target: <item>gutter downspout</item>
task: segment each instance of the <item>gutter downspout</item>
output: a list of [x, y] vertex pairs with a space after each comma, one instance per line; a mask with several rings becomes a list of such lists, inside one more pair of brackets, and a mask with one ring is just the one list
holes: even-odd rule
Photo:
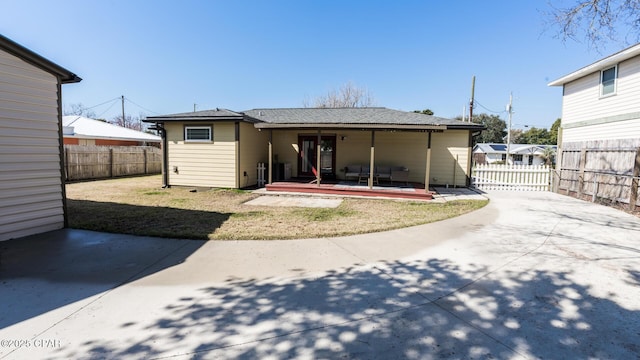
[[169, 182], [168, 167], [168, 143], [166, 134], [166, 130], [163, 126], [163, 123], [156, 122], [155, 128], [159, 133], [162, 139], [161, 143], [163, 156], [162, 159], [162, 188], [170, 188]]

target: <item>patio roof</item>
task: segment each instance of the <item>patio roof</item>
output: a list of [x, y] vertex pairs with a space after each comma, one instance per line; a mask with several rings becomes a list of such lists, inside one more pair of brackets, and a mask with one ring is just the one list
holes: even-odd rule
[[458, 129], [479, 131], [485, 129], [483, 125], [451, 119], [416, 113], [390, 109], [382, 107], [370, 107], [366, 108], [289, 108], [255, 109], [239, 112], [219, 108], [208, 110], [147, 117], [144, 122], [173, 122], [178, 121], [201, 122], [224, 121], [242, 121], [253, 123], [256, 128], [275, 129], [343, 128], [360, 129], [441, 131], [449, 129]]
[[255, 128], [347, 128], [370, 129], [403, 129], [426, 130], [464, 129], [473, 130], [480, 130], [484, 129], [483, 125], [417, 113], [395, 110], [382, 107], [369, 107], [367, 108], [290, 108], [268, 109], [254, 109], [243, 112], [248, 116], [260, 120], [255, 124]]

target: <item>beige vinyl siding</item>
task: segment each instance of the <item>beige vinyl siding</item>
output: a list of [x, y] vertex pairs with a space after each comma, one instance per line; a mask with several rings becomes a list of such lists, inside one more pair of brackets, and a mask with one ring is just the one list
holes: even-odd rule
[[[336, 134], [336, 174], [339, 179], [344, 179], [344, 167], [351, 165], [367, 165], [370, 163], [371, 131], [338, 131]], [[345, 139], [341, 140], [344, 135]]]
[[0, 217], [0, 241], [62, 228], [64, 223], [59, 141], [57, 79], [52, 75], [31, 65], [12, 55], [0, 51]]
[[[267, 163], [268, 159], [268, 131], [259, 131], [251, 124], [244, 122], [240, 122], [240, 167], [239, 171], [240, 177], [240, 187], [252, 186], [257, 184], [257, 163], [262, 162]], [[243, 176], [246, 171], [247, 177]]]
[[618, 65], [618, 73], [615, 96], [600, 97], [600, 75], [599, 71], [564, 85], [563, 108], [562, 118], [563, 128], [563, 141], [570, 142], [603, 139], [616, 139], [640, 137], [637, 125], [636, 119], [640, 117], [640, 67], [640, 57], [636, 57], [623, 62]]
[[427, 148], [428, 134], [421, 132], [376, 132], [375, 137], [375, 162], [376, 166], [402, 166], [408, 168], [409, 172], [409, 182], [424, 183], [425, 177]]
[[188, 123], [185, 125], [204, 126], [212, 126], [213, 136], [213, 142], [184, 142], [184, 129], [185, 123], [166, 123], [165, 127], [167, 131], [168, 155], [168, 172], [170, 185], [227, 188], [236, 188], [236, 159], [235, 136], [235, 126], [233, 122], [218, 122], [205, 124], [201, 123], [195, 124]]
[[434, 185], [454, 185], [454, 172], [455, 174], [455, 186], [466, 186], [466, 181], [469, 158], [468, 138], [469, 132], [465, 130], [448, 130], [442, 133], [432, 133], [432, 140], [431, 175], [430, 183]]
[[[421, 132], [397, 131], [393, 132], [381, 131], [375, 131], [375, 166], [404, 166], [410, 170], [409, 182], [424, 183], [425, 179], [427, 143], [427, 133]], [[448, 130], [443, 133], [432, 133], [432, 144], [431, 183], [453, 185], [455, 165], [455, 184], [459, 186], [465, 186], [466, 182], [469, 153], [468, 140], [469, 132], [465, 130]], [[353, 164], [369, 165], [370, 161], [371, 139], [371, 131], [338, 130], [322, 132], [323, 135], [336, 135], [336, 174], [338, 178], [344, 179], [344, 167]], [[292, 173], [297, 176], [298, 156], [298, 135], [305, 135], [314, 136], [318, 133], [292, 130], [274, 130], [273, 134], [274, 150], [274, 156], [278, 155], [279, 162], [290, 162], [293, 168]]]
[[[298, 133], [300, 132], [293, 130], [262, 130], [266, 133], [268, 141], [269, 131], [272, 131], [272, 137], [274, 161], [276, 157], [280, 163], [290, 163], [292, 167], [292, 176], [298, 176]], [[267, 143], [267, 147], [265, 153], [266, 160], [268, 161], [268, 142]]]

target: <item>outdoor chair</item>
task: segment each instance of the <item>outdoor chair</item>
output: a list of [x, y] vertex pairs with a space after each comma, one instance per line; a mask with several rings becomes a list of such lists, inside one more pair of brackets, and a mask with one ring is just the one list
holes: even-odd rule
[[375, 172], [375, 180], [378, 185], [380, 181], [380, 179], [391, 181], [391, 167], [387, 166], [377, 166]]
[[370, 174], [370, 167], [368, 166], [362, 166], [361, 169], [358, 180], [358, 184], [360, 184], [362, 180], [363, 181], [368, 183], [368, 179]]
[[359, 179], [361, 171], [361, 165], [348, 165], [345, 169], [345, 180], [347, 180], [350, 178], [357, 178]]

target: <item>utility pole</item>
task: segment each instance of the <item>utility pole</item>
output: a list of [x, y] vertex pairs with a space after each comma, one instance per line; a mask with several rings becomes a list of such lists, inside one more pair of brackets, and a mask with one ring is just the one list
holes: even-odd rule
[[469, 108], [469, 122], [472, 122], [473, 111], [474, 99], [475, 81], [475, 74], [472, 78], [471, 95], [470, 103]]
[[125, 101], [124, 95], [121, 96], [122, 108], [122, 126], [124, 127], [126, 126], [125, 109], [124, 103]]
[[509, 116], [508, 119], [508, 128], [507, 141], [507, 145], [506, 164], [508, 164], [509, 163], [510, 155], [511, 135], [512, 119], [513, 108], [512, 110], [512, 93], [510, 93], [510, 96], [509, 103], [506, 108], [507, 111]]

